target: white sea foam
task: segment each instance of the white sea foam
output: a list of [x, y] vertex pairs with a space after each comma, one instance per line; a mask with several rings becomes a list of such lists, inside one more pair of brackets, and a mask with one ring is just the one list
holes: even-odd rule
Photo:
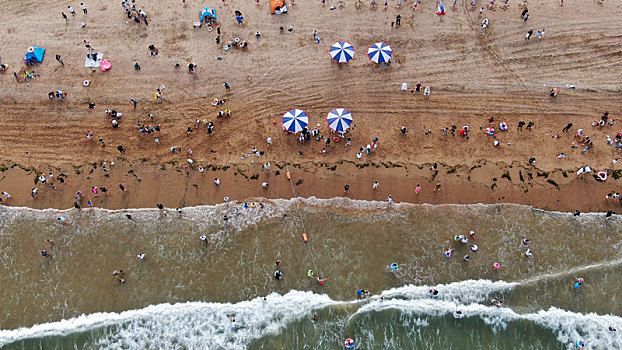
[[609, 331], [610, 326], [618, 329], [622, 329], [622, 317], [610, 315], [599, 315], [594, 313], [584, 314], [563, 310], [552, 307], [547, 310], [541, 310], [536, 313], [519, 314], [509, 308], [490, 306], [478, 303], [464, 304], [447, 300], [428, 299], [386, 299], [381, 302], [368, 303], [359, 308], [354, 315], [391, 309], [412, 315], [440, 317], [453, 314], [459, 309], [463, 318], [478, 317], [496, 330], [505, 329], [512, 322], [522, 320], [529, 321], [551, 330], [556, 337], [558, 341], [573, 349], [578, 340], [585, 341], [588, 349], [622, 349], [622, 333]]
[[466, 280], [447, 284], [441, 284], [434, 286], [423, 286], [409, 285], [393, 288], [382, 292], [380, 295], [385, 298], [418, 299], [426, 299], [430, 298], [429, 289], [435, 289], [439, 291], [438, 295], [434, 297], [437, 300], [450, 300], [463, 303], [474, 303], [488, 301], [493, 294], [511, 290], [511, 289], [520, 284], [512, 282], [483, 280]]
[[[272, 294], [265, 298], [258, 298], [233, 304], [223, 303], [190, 302], [186, 303], [153, 305], [139, 310], [132, 310], [119, 313], [97, 313], [57, 322], [36, 325], [32, 327], [0, 331], [0, 348], [19, 340], [55, 336], [64, 336], [110, 326], [121, 326], [99, 340], [97, 348], [114, 349], [143, 349], [147, 348], [162, 349], [180, 348], [199, 349], [205, 348], [216, 349], [243, 349], [251, 341], [266, 335], [277, 334], [289, 324], [309, 315], [313, 311], [336, 303], [327, 296], [314, 294], [310, 292], [292, 291], [284, 295]], [[230, 317], [235, 317], [235, 322], [231, 322]]]
[[[612, 315], [584, 314], [558, 309], [554, 307], [533, 313], [520, 314], [509, 308], [491, 306], [489, 302], [491, 294], [513, 289], [517, 284], [500, 281], [471, 280], [436, 286], [405, 286], [384, 291], [380, 295], [385, 298], [381, 302], [378, 296], [369, 299], [345, 302], [333, 301], [328, 296], [315, 294], [311, 292], [291, 291], [284, 295], [273, 294], [233, 304], [224, 303], [191, 302], [175, 304], [161, 304], [119, 313], [97, 313], [57, 322], [36, 325], [32, 327], [0, 331], [0, 347], [22, 340], [56, 336], [66, 336], [111, 327], [98, 338], [96, 347], [106, 349], [149, 348], [203, 348], [207, 346], [211, 349], [245, 349], [252, 341], [268, 335], [277, 335], [289, 325], [308, 317], [312, 312], [338, 305], [356, 308], [349, 320], [358, 315], [386, 310], [396, 310], [403, 314], [416, 317], [415, 323], [420, 327], [427, 327], [429, 318], [450, 316], [460, 309], [464, 318], [478, 317], [495, 330], [505, 329], [509, 323], [521, 320], [534, 323], [550, 330], [560, 342], [571, 348], [578, 340], [584, 340], [590, 349], [609, 349], [622, 348], [622, 332], [609, 332], [609, 326], [622, 330], [622, 317]], [[433, 299], [427, 294], [430, 288], [442, 290], [438, 297]], [[235, 317], [235, 322], [231, 322], [230, 317]]]

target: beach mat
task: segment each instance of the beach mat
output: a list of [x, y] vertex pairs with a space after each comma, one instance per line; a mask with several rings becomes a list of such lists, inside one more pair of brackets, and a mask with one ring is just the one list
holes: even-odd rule
[[99, 53], [99, 51], [96, 55], [96, 60], [94, 60], [90, 57], [91, 52], [86, 55], [85, 62], [84, 66], [90, 68], [96, 67], [100, 67], [100, 61], [101, 61], [103, 57], [103, 53]]

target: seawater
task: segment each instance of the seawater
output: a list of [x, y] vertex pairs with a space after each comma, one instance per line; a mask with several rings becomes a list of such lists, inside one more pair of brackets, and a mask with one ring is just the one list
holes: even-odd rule
[[[581, 340], [588, 349], [622, 349], [622, 312], [618, 294], [622, 287], [621, 218], [605, 219], [603, 214], [583, 214], [579, 217], [516, 205], [419, 205], [314, 198], [287, 200], [265, 200], [245, 206], [235, 203], [170, 210], [37, 210], [0, 206], [0, 254], [2, 301], [0, 305], [0, 349], [340, 349], [347, 338], [353, 338], [358, 349], [574, 349]], [[454, 235], [476, 233], [467, 245], [454, 241]], [[281, 260], [282, 281], [273, 279], [275, 259]], [[127, 283], [119, 284], [111, 271], [124, 269]], [[356, 289], [367, 288], [373, 295], [365, 300], [357, 298]], [[327, 280], [321, 285], [306, 275], [309, 269]], [[533, 257], [524, 256], [523, 238], [529, 238]], [[571, 286], [579, 276], [586, 280], [578, 290]], [[503, 300], [502, 308], [490, 304], [493, 297]], [[443, 255], [449, 246], [455, 249], [451, 259]], [[52, 254], [48, 259], [39, 254], [43, 248]], [[432, 298], [428, 289], [438, 289], [439, 295]], [[395, 261], [400, 266], [396, 272], [388, 267]], [[472, 243], [479, 245], [477, 253], [468, 249]], [[309, 243], [302, 241], [301, 233], [308, 233]], [[472, 258], [468, 263], [462, 259], [467, 253]], [[198, 238], [207, 235], [207, 246]], [[145, 261], [135, 257], [145, 252]], [[314, 312], [319, 320], [310, 320]]]

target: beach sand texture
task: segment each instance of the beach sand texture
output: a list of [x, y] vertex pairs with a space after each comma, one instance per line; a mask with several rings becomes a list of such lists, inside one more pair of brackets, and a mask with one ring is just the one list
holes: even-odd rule
[[[60, 16], [66, 5], [52, 2], [12, 2], [5, 4], [0, 41], [2, 62], [11, 66], [2, 76], [0, 92], [0, 189], [12, 194], [10, 205], [66, 208], [72, 205], [75, 191], [105, 185], [109, 195], [93, 198], [94, 205], [111, 208], [152, 207], [159, 201], [170, 207], [221, 202], [223, 197], [291, 197], [294, 193], [284, 174], [288, 162], [297, 195], [325, 197], [343, 196], [343, 186], [350, 183], [352, 198], [385, 200], [389, 193], [398, 201], [438, 203], [513, 202], [560, 210], [600, 210], [618, 207], [602, 200], [607, 192], [619, 191], [620, 166], [612, 163], [619, 153], [606, 143], [606, 135], [614, 137], [621, 124], [600, 128], [589, 125], [606, 111], [616, 120], [621, 109], [622, 27], [616, 24], [622, 13], [619, 1], [556, 2], [531, 0], [528, 5], [530, 18], [526, 23], [519, 17], [524, 3], [512, 0], [507, 8], [498, 5], [481, 15], [464, 0], [442, 17], [435, 16], [436, 4], [425, 0], [415, 12], [408, 5], [397, 9], [395, 1], [372, 10], [367, 2], [358, 10], [352, 1], [332, 11], [318, 1], [297, 1], [287, 15], [270, 15], [267, 2], [233, 0], [205, 2], [188, 1], [136, 2], [149, 15], [149, 26], [128, 22], [119, 2], [89, 1], [86, 17], [74, 3], [78, 13], [66, 25]], [[349, 109], [354, 117], [351, 148], [333, 141], [326, 156], [320, 153], [325, 143], [312, 140], [300, 146], [296, 136], [280, 132], [281, 115], [291, 108], [301, 108], [310, 115], [310, 127], [320, 123], [322, 134], [327, 135], [326, 113], [337, 106]], [[215, 46], [216, 31], [191, 26], [203, 6], [214, 6], [218, 12], [223, 44], [238, 37], [250, 43], [248, 50], [224, 50]], [[31, 44], [47, 48], [45, 60], [31, 68], [38, 76], [27, 83], [14, 81], [11, 72], [19, 70], [21, 58]], [[384, 68], [370, 62], [365, 51], [373, 42], [386, 42], [394, 48], [393, 64]], [[329, 46], [342, 39], [356, 47], [355, 59], [340, 67], [329, 58]], [[108, 72], [84, 68], [85, 40], [113, 64]], [[67, 182], [55, 190], [32, 182], [39, 173], [65, 173]], [[138, 132], [137, 121], [161, 123], [160, 146], [149, 136]], [[597, 182], [590, 173], [578, 178], [574, 173], [588, 163], [595, 171], [605, 170], [611, 175], [607, 182]], [[571, 148], [578, 127], [595, 142], [592, 150], [581, 152], [584, 147]], [[453, 125], [471, 127], [470, 139], [442, 135], [441, 129]], [[404, 81], [413, 89], [418, 81], [431, 88], [431, 98], [399, 90]], [[378, 151], [357, 161], [358, 148], [369, 143], [374, 136], [380, 139]], [[188, 136], [185, 129], [194, 126], [194, 119], [215, 121], [214, 135], [209, 137], [203, 125]], [[120, 127], [114, 130], [103, 110], [109, 108], [124, 112]], [[493, 147], [493, 138], [483, 133], [493, 116], [500, 147]], [[65, 102], [47, 99], [47, 92], [57, 90], [69, 92]], [[526, 31], [546, 29], [546, 37], [523, 40]], [[166, 100], [161, 103], [154, 99], [155, 89], [164, 83]], [[254, 146], [265, 152], [264, 156], [242, 159]], [[518, 121], [535, 122], [533, 130], [517, 131]], [[217, 112], [228, 108], [233, 112], [230, 119], [216, 119]], [[197, 75], [187, 74], [186, 65], [194, 61], [198, 66]], [[245, 24], [237, 25], [233, 10], [243, 11]], [[159, 49], [159, 56], [150, 58], [147, 48], [152, 43]], [[223, 106], [211, 106], [212, 98], [229, 98]], [[392, 28], [389, 23], [400, 13], [402, 26]], [[193, 166], [186, 168], [187, 149], [192, 149]], [[560, 96], [550, 99], [548, 92], [554, 86], [560, 89]], [[102, 161], [117, 163], [107, 172], [102, 171]], [[38, 199], [29, 197], [32, 186], [39, 186]], [[484, 30], [479, 26], [483, 18], [489, 18], [490, 28]], [[575, 125], [568, 134], [560, 131], [569, 121]], [[418, 182], [424, 187], [419, 197], [412, 192]], [[431, 190], [439, 180], [443, 184], [441, 194]], [[497, 130], [503, 120], [510, 125], [507, 132]], [[55, 53], [63, 56], [64, 68], [54, 60]], [[438, 175], [428, 170], [434, 162], [439, 164]], [[213, 186], [214, 176], [223, 179], [222, 187]], [[116, 185], [122, 181], [129, 191], [121, 193]], [[136, 110], [128, 103], [130, 97], [139, 100]], [[180, 154], [170, 153], [171, 146], [183, 147]], [[319, 33], [321, 44], [313, 42], [313, 30]], [[370, 187], [376, 179], [382, 183], [376, 192]], [[410, 135], [400, 135], [401, 126], [408, 126]], [[266, 160], [272, 163], [271, 171], [261, 169]], [[538, 159], [534, 168], [527, 166], [530, 157]], [[95, 135], [91, 142], [84, 137], [90, 129]], [[122, 145], [128, 153], [120, 155], [115, 146]], [[270, 190], [261, 189], [262, 181], [270, 182]], [[231, 83], [230, 93], [223, 88], [225, 80]], [[139, 62], [142, 70], [134, 71], [133, 62]], [[567, 158], [557, 161], [558, 153], [565, 153]], [[196, 169], [210, 165], [202, 175]], [[88, 102], [96, 103], [96, 109], [88, 109]], [[268, 149], [266, 137], [275, 139]], [[96, 141], [103, 137], [106, 148]]]

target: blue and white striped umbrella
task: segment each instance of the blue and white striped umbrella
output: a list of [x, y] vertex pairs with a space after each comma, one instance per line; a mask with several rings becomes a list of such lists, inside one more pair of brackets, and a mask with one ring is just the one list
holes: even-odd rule
[[353, 120], [351, 114], [347, 109], [341, 108], [336, 108], [328, 113], [327, 118], [328, 125], [333, 131], [342, 133], [346, 131], [350, 126]]
[[354, 55], [354, 48], [350, 43], [341, 41], [333, 44], [331, 47], [329, 52], [333, 60], [339, 63], [345, 63], [352, 59]]
[[392, 55], [392, 47], [387, 44], [379, 42], [380, 43], [376, 43], [369, 47], [367, 54], [370, 59], [371, 60], [376, 63], [383, 63], [387, 62], [391, 59]]
[[303, 111], [298, 109], [294, 109], [289, 111], [283, 115], [283, 127], [287, 130], [296, 133], [300, 131], [308, 125], [308, 115]]

